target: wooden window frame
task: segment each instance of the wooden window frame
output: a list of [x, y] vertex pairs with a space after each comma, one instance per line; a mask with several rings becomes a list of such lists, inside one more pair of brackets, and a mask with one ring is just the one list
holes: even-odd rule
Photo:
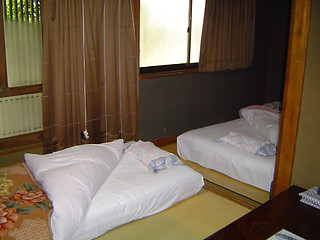
[[[1, 2], [0, 11], [0, 97], [7, 97], [19, 95], [38, 93], [42, 92], [42, 84], [10, 88], [8, 87], [7, 78], [5, 47], [4, 27], [3, 18], [3, 6]], [[23, 135], [22, 135], [0, 139], [0, 152], [3, 153], [17, 151], [24, 149], [40, 146], [42, 145], [42, 131], [37, 132]]]

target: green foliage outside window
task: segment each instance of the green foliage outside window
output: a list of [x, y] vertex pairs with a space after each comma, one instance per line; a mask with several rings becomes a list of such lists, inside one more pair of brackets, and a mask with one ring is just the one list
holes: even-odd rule
[[2, 1], [3, 5], [3, 13], [5, 21], [22, 21], [26, 22], [35, 21], [39, 21], [41, 20], [40, 9], [41, 3], [40, 5], [40, 0], [4, 0]]

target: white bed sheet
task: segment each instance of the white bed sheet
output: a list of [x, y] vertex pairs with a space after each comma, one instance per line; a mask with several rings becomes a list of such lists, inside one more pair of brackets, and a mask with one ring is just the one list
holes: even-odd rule
[[175, 203], [185, 199], [197, 193], [202, 188], [204, 184], [202, 175], [201, 175], [187, 166], [177, 166], [155, 173], [150, 172], [143, 164], [128, 154], [123, 154], [121, 161], [93, 198], [86, 215], [78, 229], [73, 236], [73, 239], [91, 239], [97, 237], [118, 226], [143, 217], [149, 216], [164, 210], [171, 206]]
[[232, 131], [243, 133], [252, 136], [262, 137], [258, 132], [248, 125], [248, 123], [242, 118], [234, 120], [193, 130], [187, 132], [177, 137], [177, 150], [180, 157], [184, 159], [197, 163], [203, 167], [213, 169], [237, 180], [264, 190], [269, 192], [273, 178], [275, 161], [275, 156], [264, 157], [255, 155], [232, 146], [214, 141], [223, 136], [227, 135]]

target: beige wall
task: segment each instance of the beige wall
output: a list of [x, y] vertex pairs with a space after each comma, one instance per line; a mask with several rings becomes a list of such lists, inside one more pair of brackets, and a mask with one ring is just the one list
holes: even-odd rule
[[291, 183], [306, 188], [310, 188], [314, 186], [320, 186], [320, 1], [316, 0], [312, 0], [309, 34], [305, 74], [300, 117], [294, 162]]

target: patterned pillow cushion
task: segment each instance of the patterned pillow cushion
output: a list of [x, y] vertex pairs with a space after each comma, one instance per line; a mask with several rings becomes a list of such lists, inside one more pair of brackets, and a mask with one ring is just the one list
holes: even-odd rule
[[173, 154], [163, 150], [155, 146], [153, 143], [149, 142], [144, 142], [140, 140], [138, 142], [132, 143], [126, 150], [125, 148], [125, 153], [126, 153], [134, 157], [141, 162], [151, 171], [155, 173], [156, 173], [167, 168], [179, 165], [183, 165], [183, 163], [177, 156]]
[[149, 162], [147, 165], [148, 169], [153, 172], [156, 173], [167, 168], [179, 165], [184, 165], [182, 161], [175, 155], [172, 154], [172, 155], [167, 156], [154, 159], [149, 161]]
[[238, 148], [245, 151], [253, 153], [256, 155], [265, 157], [275, 155], [276, 153], [276, 145], [268, 141], [266, 141], [262, 139], [236, 132], [231, 132], [226, 136], [222, 137], [215, 141], [225, 143]]

